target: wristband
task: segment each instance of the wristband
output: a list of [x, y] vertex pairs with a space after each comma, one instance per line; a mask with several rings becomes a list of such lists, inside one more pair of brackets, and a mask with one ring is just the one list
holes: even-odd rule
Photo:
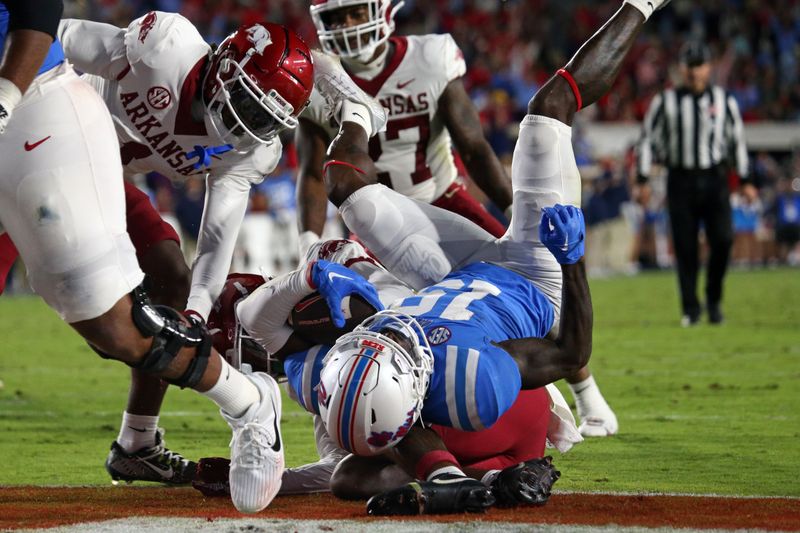
[[449, 452], [445, 450], [434, 450], [424, 454], [418, 462], [415, 468], [416, 479], [427, 479], [431, 469], [435, 464], [443, 462], [451, 463], [458, 468], [459, 464], [455, 457]]
[[363, 104], [349, 100], [345, 100], [342, 106], [340, 122], [342, 124], [345, 122], [352, 122], [357, 124], [365, 130], [368, 138], [372, 137], [374, 133], [370, 120], [371, 114], [369, 108]]
[[350, 163], [342, 161], [334, 160], [329, 160], [324, 164], [323, 169], [323, 175], [325, 174], [330, 166], [343, 166], [348, 167], [363, 175], [367, 174], [363, 170], [356, 166]]
[[562, 68], [557, 71], [558, 76], [559, 75], [567, 81], [571, 88], [576, 101], [577, 108], [575, 112], [582, 110], [582, 98], [578, 87], [576, 82], [570, 73], [563, 68]]

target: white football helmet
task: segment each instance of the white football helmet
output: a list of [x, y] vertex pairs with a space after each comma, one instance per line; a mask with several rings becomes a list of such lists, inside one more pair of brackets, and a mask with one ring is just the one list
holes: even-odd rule
[[328, 433], [340, 447], [357, 455], [368, 456], [378, 455], [397, 444], [407, 433], [420, 416], [433, 368], [433, 355], [422, 328], [413, 317], [386, 309], [365, 320], [351, 332], [342, 336], [325, 357], [317, 390], [320, 413]]
[[[325, 52], [347, 58], [352, 58], [362, 62], [367, 62], [373, 55], [377, 47], [388, 39], [395, 29], [394, 16], [405, 3], [401, 1], [393, 5], [391, 0], [312, 0], [310, 11], [312, 19], [317, 29], [317, 34], [321, 47]], [[369, 12], [369, 21], [349, 28], [331, 28], [329, 16], [332, 11], [358, 5], [366, 5]], [[363, 38], [368, 35], [368, 39]]]

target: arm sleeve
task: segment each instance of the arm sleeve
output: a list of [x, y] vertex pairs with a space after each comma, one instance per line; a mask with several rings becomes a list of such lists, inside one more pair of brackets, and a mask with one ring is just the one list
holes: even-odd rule
[[303, 267], [268, 281], [257, 289], [238, 305], [236, 309], [236, 314], [243, 328], [251, 335], [270, 353], [274, 354], [282, 349], [294, 331], [286, 323], [293, 307], [303, 298], [313, 292], [307, 277], [308, 265], [303, 265]]
[[748, 179], [749, 169], [748, 158], [744, 128], [737, 102], [732, 95], [728, 95], [726, 100], [727, 116], [729, 123], [727, 130], [729, 134], [729, 140], [737, 172], [742, 180]]
[[127, 61], [124, 40], [125, 30], [108, 24], [76, 19], [64, 19], [58, 26], [58, 37], [62, 44], [66, 58], [81, 72], [99, 76], [109, 79], [115, 79], [127, 66]]
[[249, 202], [250, 180], [234, 178], [213, 178], [209, 177], [204, 208], [199, 235], [196, 257], [192, 266], [192, 285], [187, 307], [197, 312], [206, 320], [212, 306], [222, 289], [229, 271], [237, 238]]
[[17, 30], [33, 30], [48, 34], [55, 39], [59, 23], [63, 10], [63, 2], [59, 0], [5, 0], [4, 3], [9, 13], [9, 32]]
[[654, 144], [663, 142], [662, 136], [660, 135], [663, 118], [664, 99], [663, 94], [658, 94], [652, 101], [645, 116], [642, 137], [639, 146], [638, 171], [639, 176], [645, 177], [649, 177], [652, 167], [654, 156]]

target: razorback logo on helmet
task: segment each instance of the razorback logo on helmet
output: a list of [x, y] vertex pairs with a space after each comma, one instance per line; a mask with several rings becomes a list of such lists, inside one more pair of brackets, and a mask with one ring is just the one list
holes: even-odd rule
[[246, 30], [248, 40], [251, 42], [258, 53], [262, 54], [266, 47], [273, 43], [270, 33], [265, 27], [260, 24], [255, 24]]
[[364, 339], [360, 341], [360, 346], [374, 349], [378, 351], [385, 351], [385, 347], [384, 345], [369, 339]]
[[138, 40], [143, 43], [155, 25], [157, 18], [156, 12], [151, 11], [144, 17], [140, 23], [140, 26]]

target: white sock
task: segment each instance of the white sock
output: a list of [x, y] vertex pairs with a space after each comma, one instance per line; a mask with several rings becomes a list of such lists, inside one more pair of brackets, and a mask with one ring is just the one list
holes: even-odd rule
[[590, 376], [586, 379], [576, 384], [568, 384], [571, 391], [576, 402], [579, 416], [583, 416], [588, 412], [593, 412], [599, 410], [604, 410], [608, 409], [607, 403], [601, 393], [593, 377], [594, 376]]
[[240, 372], [221, 358], [222, 368], [217, 382], [210, 390], [200, 393], [211, 399], [224, 411], [233, 417], [238, 418], [253, 404], [260, 401], [260, 394], [256, 386]]
[[151, 416], [130, 414], [126, 410], [123, 414], [122, 422], [119, 434], [117, 438], [117, 442], [127, 453], [132, 453], [144, 448], [148, 448], [155, 445], [156, 433], [158, 425], [159, 416]]

